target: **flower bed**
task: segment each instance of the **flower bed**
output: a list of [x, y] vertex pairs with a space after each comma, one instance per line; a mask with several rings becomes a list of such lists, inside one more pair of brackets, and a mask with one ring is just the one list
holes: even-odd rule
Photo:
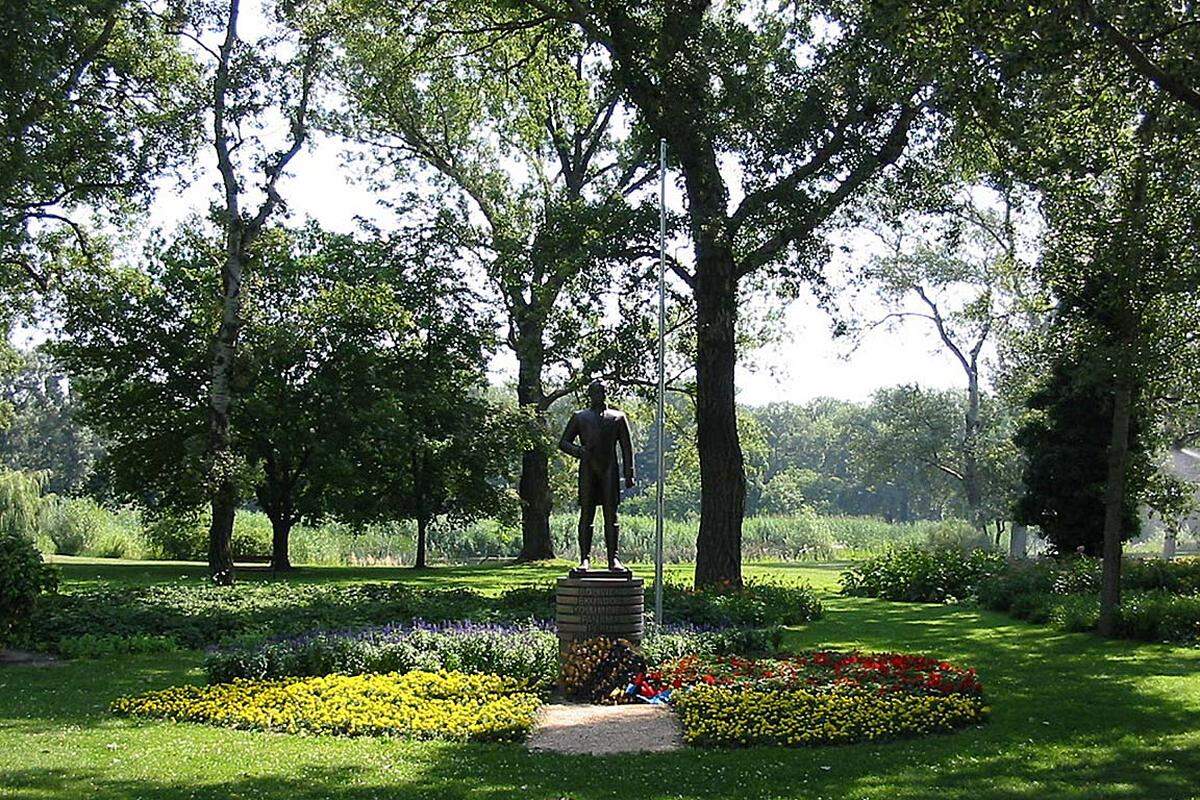
[[960, 669], [946, 662], [922, 656], [890, 653], [843, 653], [819, 651], [777, 659], [754, 660], [729, 657], [708, 661], [695, 657], [683, 658], [659, 670], [635, 677], [629, 691], [645, 699], [669, 699], [680, 715], [686, 741], [694, 745], [740, 746], [760, 744], [799, 745], [847, 743], [947, 731], [981, 721], [987, 713], [983, 689], [974, 671]]
[[844, 743], [947, 731], [981, 721], [987, 713], [982, 686], [974, 672], [925, 656], [890, 653], [845, 653], [819, 651], [778, 658], [752, 659], [738, 656], [706, 657], [692, 654], [652, 668], [623, 641], [600, 638], [572, 644], [563, 666], [563, 684], [571, 696], [596, 703], [671, 703], [680, 715], [686, 740], [691, 744], [737, 746], [760, 744], [795, 745]]
[[412, 671], [405, 674], [333, 675], [323, 677], [274, 680], [243, 680], [208, 686], [182, 686], [117, 700], [111, 710], [120, 714], [270, 731], [350, 735], [391, 735], [422, 739], [443, 739], [459, 741], [506, 741], [523, 739], [532, 727], [540, 699], [535, 693], [526, 691], [520, 682], [497, 676], [441, 672]]
[[[297, 636], [264, 641], [257, 639], [216, 649], [206, 656], [205, 667], [210, 683], [227, 682], [236, 678], [264, 679], [297, 676], [317, 676], [335, 673], [400, 672], [416, 669], [433, 671], [444, 670], [500, 675], [522, 680], [535, 690], [547, 690], [558, 676], [558, 642], [551, 623], [532, 621], [521, 623], [421, 622], [337, 631], [317, 631]], [[781, 628], [749, 629], [685, 625], [670, 625], [652, 631], [642, 644], [642, 656], [653, 666], [689, 653], [706, 656], [767, 654], [777, 650], [783, 633]]]
[[982, 721], [986, 710], [978, 696], [952, 694], [879, 693], [846, 687], [796, 688], [759, 685], [711, 686], [701, 685], [680, 693], [672, 702], [681, 720], [686, 743], [699, 746], [736, 746], [769, 745], [796, 746], [849, 743], [949, 731]]

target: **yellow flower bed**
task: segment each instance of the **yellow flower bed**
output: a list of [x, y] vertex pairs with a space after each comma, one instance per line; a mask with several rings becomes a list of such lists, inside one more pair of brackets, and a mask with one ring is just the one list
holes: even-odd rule
[[111, 705], [114, 713], [271, 731], [353, 735], [397, 735], [415, 738], [469, 741], [520, 740], [530, 731], [541, 699], [516, 680], [492, 675], [414, 671], [405, 673], [346, 675], [270, 680], [239, 679], [229, 683], [204, 686], [182, 686], [119, 699]]
[[800, 688], [715, 686], [700, 685], [678, 693], [671, 699], [683, 725], [685, 741], [692, 745], [713, 746], [785, 745], [795, 746], [850, 743], [948, 731], [982, 721], [988, 711], [981, 697], [957, 694], [927, 695], [904, 693], [886, 693], [840, 688], [818, 692]]

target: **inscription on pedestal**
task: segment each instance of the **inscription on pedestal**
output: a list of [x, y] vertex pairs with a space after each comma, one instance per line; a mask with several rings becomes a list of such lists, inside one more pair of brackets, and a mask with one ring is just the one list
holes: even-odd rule
[[556, 618], [561, 651], [565, 651], [571, 642], [603, 636], [628, 640], [632, 645], [640, 645], [644, 632], [644, 582], [627, 572], [595, 571], [584, 573], [573, 569], [571, 576], [558, 579], [556, 590]]

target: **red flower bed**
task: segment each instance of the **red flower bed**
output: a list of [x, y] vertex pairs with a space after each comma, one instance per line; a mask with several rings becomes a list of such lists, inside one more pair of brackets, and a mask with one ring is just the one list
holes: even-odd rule
[[924, 656], [893, 653], [842, 653], [830, 651], [814, 651], [776, 659], [750, 659], [733, 656], [702, 661], [698, 656], [687, 656], [665, 665], [660, 669], [636, 675], [633, 682], [636, 693], [649, 699], [663, 692], [694, 685], [773, 685], [782, 688], [852, 688], [872, 690], [880, 694], [895, 692], [937, 695], [982, 695], [982, 687], [974, 670], [958, 668], [946, 662]]

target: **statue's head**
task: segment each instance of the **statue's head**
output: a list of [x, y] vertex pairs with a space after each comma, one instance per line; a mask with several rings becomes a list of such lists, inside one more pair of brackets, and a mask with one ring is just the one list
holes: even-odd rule
[[592, 405], [598, 405], [606, 403], [607, 393], [605, 384], [599, 380], [594, 380], [588, 385], [587, 394], [589, 401]]

